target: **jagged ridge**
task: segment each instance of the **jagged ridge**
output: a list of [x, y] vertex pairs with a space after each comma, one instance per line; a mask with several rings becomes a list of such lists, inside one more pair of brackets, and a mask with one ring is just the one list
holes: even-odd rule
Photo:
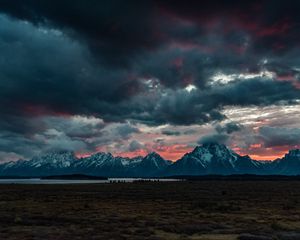
[[238, 174], [254, 174], [265, 175], [269, 174], [290, 175], [300, 175], [300, 149], [291, 150], [282, 158], [274, 161], [264, 162], [253, 160], [248, 156], [241, 156], [224, 145], [212, 143], [198, 146], [191, 152], [187, 153], [180, 159], [175, 162], [168, 161], [164, 159], [158, 154], [153, 152], [144, 157], [127, 158], [121, 157], [114, 157], [113, 154], [100, 152], [85, 158], [78, 159], [72, 152], [68, 152], [50, 153], [42, 156], [38, 156], [26, 161], [22, 160], [6, 163], [0, 165], [0, 176], [43, 176], [59, 174], [86, 174], [110, 177], [152, 177], [182, 175], [196, 175], [219, 174], [223, 175]]

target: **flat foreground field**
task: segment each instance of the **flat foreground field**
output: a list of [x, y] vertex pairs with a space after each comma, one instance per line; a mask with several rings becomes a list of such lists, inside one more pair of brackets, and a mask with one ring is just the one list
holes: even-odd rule
[[174, 240], [178, 239], [225, 240], [239, 239], [244, 240], [257, 240], [280, 239], [287, 240], [300, 239], [300, 181], [201, 181], [197, 182], [160, 182], [122, 183], [79, 185], [0, 185], [0, 239], [10, 240], [43, 239], [60, 240], [91, 239], [141, 239], [167, 239]]

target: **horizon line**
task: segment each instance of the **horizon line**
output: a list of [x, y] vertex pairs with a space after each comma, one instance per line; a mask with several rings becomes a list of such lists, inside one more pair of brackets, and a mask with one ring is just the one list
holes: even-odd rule
[[[186, 151], [187, 152], [180, 153], [179, 157], [172, 159], [169, 158], [164, 156], [166, 152], [154, 150], [148, 150], [142, 149], [142, 151], [128, 152], [117, 152], [105, 151], [101, 150], [92, 152], [82, 152], [71, 150], [63, 150], [51, 151], [42, 153], [35, 155], [30, 158], [22, 158], [15, 160], [4, 161], [0, 161], [0, 165], [1, 163], [10, 162], [15, 162], [19, 160], [23, 160], [28, 161], [35, 157], [42, 156], [44, 156], [50, 153], [58, 153], [69, 152], [74, 153], [75, 157], [79, 159], [86, 158], [96, 154], [99, 153], [111, 154], [115, 159], [117, 157], [133, 159], [134, 158], [141, 157], [143, 158], [152, 153], [156, 153], [161, 156], [164, 160], [175, 162], [181, 159], [184, 155], [189, 153], [193, 151], [196, 147], [201, 147], [205, 144], [201, 144], [194, 147], [190, 147], [190, 150]], [[216, 143], [216, 144], [221, 145], [223, 145], [234, 152], [241, 156], [249, 156], [252, 160], [259, 161], [275, 161], [275, 160], [283, 158], [289, 151], [294, 150], [300, 149], [300, 148], [292, 148], [285, 150], [282, 151], [282, 154], [278, 155], [270, 155], [264, 156], [253, 154], [245, 154], [234, 148], [228, 147], [228, 146], [224, 144], [220, 144]]]

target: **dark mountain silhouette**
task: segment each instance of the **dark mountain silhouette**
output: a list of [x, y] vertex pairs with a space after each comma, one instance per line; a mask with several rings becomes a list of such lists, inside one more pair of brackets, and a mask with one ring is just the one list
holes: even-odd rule
[[204, 144], [195, 148], [192, 152], [185, 154], [184, 156], [169, 167], [167, 174], [176, 175], [198, 175], [219, 174], [223, 175], [236, 174], [259, 174], [262, 168], [261, 166], [262, 164], [258, 161], [253, 160], [247, 156], [241, 156], [225, 146], [225, 145], [211, 143], [209, 144]]
[[270, 171], [282, 175], [299, 175], [300, 173], [300, 149], [296, 149], [294, 150], [290, 150], [282, 159], [278, 159], [276, 160], [272, 163]]
[[144, 157], [127, 158], [121, 157], [114, 157], [113, 154], [100, 152], [85, 158], [78, 159], [72, 152], [65, 152], [51, 153], [44, 155], [35, 157], [30, 160], [22, 160], [0, 164], [0, 176], [43, 176], [73, 174], [83, 174], [96, 176], [113, 177], [157, 177], [172, 176], [223, 175], [244, 174], [267, 175], [300, 175], [300, 149], [290, 150], [283, 158], [272, 161], [261, 161], [253, 160], [248, 156], [242, 156], [222, 144], [209, 143], [198, 146], [191, 152], [187, 153], [180, 159], [174, 162], [163, 159], [159, 154], [153, 152]]

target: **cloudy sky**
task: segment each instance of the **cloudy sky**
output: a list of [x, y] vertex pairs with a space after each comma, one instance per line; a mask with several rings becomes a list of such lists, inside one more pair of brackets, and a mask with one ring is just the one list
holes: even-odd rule
[[66, 150], [75, 151], [79, 157], [99, 151], [108, 151], [116, 155], [130, 156], [143, 155], [155, 150], [165, 158], [175, 160], [198, 145], [207, 142], [224, 143], [241, 154], [247, 154], [256, 159], [274, 159], [283, 155], [288, 149], [300, 147], [300, 5], [297, 1], [224, 1], [160, 1], [88, 0], [0, 0], [0, 162], [30, 157], [44, 152]]

